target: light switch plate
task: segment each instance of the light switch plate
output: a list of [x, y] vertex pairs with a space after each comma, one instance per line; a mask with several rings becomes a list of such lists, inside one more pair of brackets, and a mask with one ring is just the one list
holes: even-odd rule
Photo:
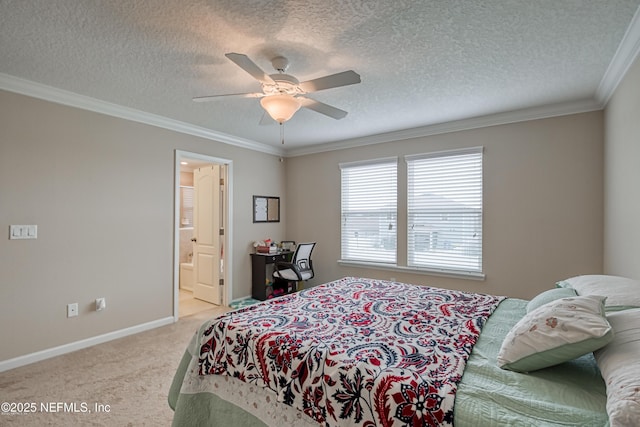
[[37, 239], [37, 225], [10, 225], [9, 232], [9, 240], [20, 239]]

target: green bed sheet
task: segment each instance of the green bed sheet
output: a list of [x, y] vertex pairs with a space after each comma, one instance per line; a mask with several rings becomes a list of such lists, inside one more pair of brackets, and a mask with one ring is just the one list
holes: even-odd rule
[[[528, 426], [542, 427], [549, 426], [588, 426], [592, 427], [609, 426], [606, 411], [606, 389], [592, 354], [554, 367], [527, 374], [517, 373], [500, 369], [496, 364], [496, 357], [504, 337], [514, 324], [525, 314], [527, 301], [516, 299], [508, 299], [503, 301], [486, 323], [469, 359], [456, 396], [454, 420], [455, 427]], [[182, 393], [182, 383], [192, 381], [194, 359], [192, 355], [197, 353], [194, 339], [185, 353], [173, 380], [169, 395], [169, 404], [175, 412], [173, 426], [178, 427], [200, 426], [241, 427], [273, 425], [273, 422], [262, 422], [266, 417], [250, 413], [211, 392]], [[300, 419], [292, 425], [308, 425], [310, 420]]]
[[538, 427], [553, 426], [584, 426], [597, 427], [609, 425], [606, 410], [606, 389], [592, 353], [563, 364], [526, 374], [508, 371], [498, 368], [496, 358], [504, 338], [513, 325], [525, 315], [527, 301], [516, 299], [504, 300], [486, 323], [467, 363], [456, 397], [454, 412], [454, 422], [457, 427], [474, 426], [534, 426]]

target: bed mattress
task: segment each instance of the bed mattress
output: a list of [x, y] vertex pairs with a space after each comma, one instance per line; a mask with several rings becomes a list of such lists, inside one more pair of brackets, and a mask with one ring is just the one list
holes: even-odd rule
[[[505, 336], [514, 324], [525, 314], [527, 301], [507, 298], [499, 305], [485, 324], [468, 360], [455, 398], [454, 423], [457, 427], [463, 426], [603, 426], [607, 425], [605, 386], [592, 354], [557, 366], [526, 374], [503, 370], [496, 366], [496, 357]], [[276, 427], [318, 425], [313, 419], [292, 407], [278, 402], [276, 394], [269, 390], [223, 375], [199, 375], [200, 340], [208, 323], [205, 323], [195, 335], [185, 353], [174, 378], [168, 401], [175, 412], [173, 426], [271, 426]]]

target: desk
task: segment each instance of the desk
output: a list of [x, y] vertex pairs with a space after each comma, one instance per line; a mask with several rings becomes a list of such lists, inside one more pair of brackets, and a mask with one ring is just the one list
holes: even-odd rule
[[[274, 269], [274, 264], [279, 261], [290, 261], [292, 255], [292, 251], [281, 251], [281, 252], [269, 254], [267, 253], [251, 253], [252, 273], [252, 298], [259, 300], [265, 300], [272, 297], [274, 290], [272, 276]], [[293, 289], [288, 285], [286, 290], [284, 288], [282, 294], [293, 292], [296, 290], [294, 285]], [[276, 290], [277, 294], [281, 290]]]

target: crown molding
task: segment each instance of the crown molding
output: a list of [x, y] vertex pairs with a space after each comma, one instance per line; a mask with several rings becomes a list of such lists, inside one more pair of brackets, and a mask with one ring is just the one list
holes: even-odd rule
[[530, 108], [464, 119], [448, 122], [384, 133], [305, 147], [283, 149], [226, 134], [161, 116], [133, 109], [5, 74], [0, 73], [0, 88], [9, 91], [49, 101], [158, 127], [268, 154], [285, 157], [292, 157], [422, 137], [492, 126], [580, 113], [603, 109], [606, 103], [640, 50], [640, 15], [636, 13], [630, 27], [598, 89], [597, 98]]
[[126, 107], [5, 74], [0, 73], [0, 89], [6, 90], [56, 103], [99, 113], [174, 131], [277, 156], [292, 157], [409, 139], [504, 124], [598, 110], [603, 108], [603, 104], [595, 100], [586, 100], [531, 108], [459, 120], [443, 123], [350, 139], [306, 147], [282, 149], [226, 134], [157, 115]]
[[471, 118], [385, 133], [306, 147], [288, 149], [285, 157], [293, 157], [376, 144], [429, 136], [512, 123], [601, 110], [604, 106], [594, 99], [576, 101], [529, 108]]
[[52, 102], [120, 118], [211, 140], [218, 142], [269, 154], [281, 156], [285, 153], [282, 149], [274, 147], [254, 141], [237, 137], [180, 121], [122, 106], [42, 84], [6, 74], [0, 72], [0, 89]]
[[638, 8], [631, 21], [620, 44], [605, 73], [596, 91], [595, 96], [598, 101], [604, 108], [630, 67], [634, 63], [640, 52], [640, 8]]

